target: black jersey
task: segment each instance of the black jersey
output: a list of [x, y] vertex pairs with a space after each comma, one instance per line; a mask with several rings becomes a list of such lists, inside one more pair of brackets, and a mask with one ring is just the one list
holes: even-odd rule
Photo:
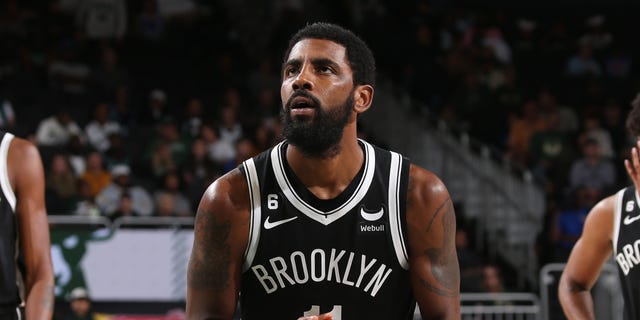
[[628, 187], [616, 193], [616, 198], [614, 216], [614, 226], [613, 239], [614, 255], [619, 273], [625, 306], [625, 319], [640, 319], [640, 206], [640, 199], [636, 191], [635, 187]]
[[10, 133], [0, 132], [0, 314], [5, 313], [21, 304], [21, 300], [19, 292], [19, 288], [23, 282], [20, 273], [21, 268], [18, 268], [18, 260], [19, 250], [17, 220], [15, 213], [16, 198], [10, 183], [7, 168], [7, 157], [10, 144], [13, 137]]
[[287, 164], [285, 153], [288, 144], [284, 142], [246, 162], [240, 167], [248, 182], [252, 210], [249, 242], [245, 253], [240, 300], [243, 320], [268, 318], [289, 319], [331, 312], [334, 320], [371, 319], [412, 319], [415, 303], [410, 284], [405, 229], [406, 194], [410, 163], [397, 153], [383, 150], [360, 140], [364, 153], [364, 164], [349, 186], [333, 200], [323, 200], [315, 197], [298, 179]]

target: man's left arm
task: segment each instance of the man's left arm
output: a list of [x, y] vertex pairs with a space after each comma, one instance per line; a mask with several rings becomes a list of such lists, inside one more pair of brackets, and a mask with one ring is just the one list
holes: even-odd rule
[[44, 197], [44, 172], [39, 152], [35, 146], [27, 141], [15, 138], [12, 142], [8, 158], [8, 166], [10, 174], [13, 178], [13, 185], [16, 198], [16, 211], [18, 222], [21, 246], [26, 267], [25, 282], [26, 314], [27, 319], [51, 319], [54, 305], [53, 289], [54, 283], [53, 270], [50, 253], [50, 245], [49, 228]]
[[410, 172], [407, 200], [407, 233], [409, 245], [409, 257], [412, 288], [423, 319], [460, 319], [459, 293], [460, 277], [455, 242], [456, 221], [454, 209], [448, 191], [442, 181], [432, 173], [416, 166], [412, 165]]

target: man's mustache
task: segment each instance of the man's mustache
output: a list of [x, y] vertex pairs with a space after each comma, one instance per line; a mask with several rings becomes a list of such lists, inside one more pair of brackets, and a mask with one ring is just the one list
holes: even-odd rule
[[295, 98], [302, 97], [306, 98], [312, 102], [308, 106], [315, 109], [320, 106], [320, 101], [314, 96], [308, 92], [303, 90], [296, 90], [289, 98], [286, 103], [285, 106], [285, 110], [290, 112], [291, 108], [292, 102]]

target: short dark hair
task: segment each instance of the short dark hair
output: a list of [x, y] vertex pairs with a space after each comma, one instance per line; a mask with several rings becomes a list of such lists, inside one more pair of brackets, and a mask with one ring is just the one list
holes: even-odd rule
[[320, 39], [332, 41], [345, 47], [348, 62], [353, 72], [353, 79], [354, 85], [360, 85], [367, 84], [373, 86], [375, 85], [375, 72], [376, 74], [375, 60], [371, 51], [364, 41], [351, 31], [334, 24], [323, 22], [318, 22], [307, 25], [292, 36], [284, 56], [285, 64], [294, 45], [300, 41], [306, 39]]
[[626, 122], [626, 128], [628, 133], [636, 138], [640, 138], [640, 94], [639, 92], [631, 103], [632, 108], [628, 115]]

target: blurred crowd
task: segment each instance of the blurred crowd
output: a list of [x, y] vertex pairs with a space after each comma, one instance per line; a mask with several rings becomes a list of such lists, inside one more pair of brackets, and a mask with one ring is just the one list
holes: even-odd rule
[[409, 92], [415, 101], [414, 112], [443, 120], [454, 130], [463, 131], [497, 150], [506, 158], [530, 170], [547, 194], [548, 212], [540, 248], [541, 261], [563, 261], [581, 231], [585, 215], [595, 202], [627, 183], [622, 164], [631, 140], [623, 129], [630, 102], [640, 87], [637, 62], [638, 45], [633, 36], [634, 17], [622, 8], [587, 8], [535, 6], [523, 7], [497, 5], [481, 8], [461, 1], [296, 1], [98, 0], [4, 1], [0, 6], [0, 127], [35, 142], [42, 152], [46, 172], [48, 213], [52, 214], [119, 216], [193, 216], [205, 186], [244, 160], [275, 144], [279, 138], [279, 68], [287, 38], [306, 21], [327, 20], [349, 27], [368, 41], [377, 59], [379, 76], [391, 80], [399, 91]]

